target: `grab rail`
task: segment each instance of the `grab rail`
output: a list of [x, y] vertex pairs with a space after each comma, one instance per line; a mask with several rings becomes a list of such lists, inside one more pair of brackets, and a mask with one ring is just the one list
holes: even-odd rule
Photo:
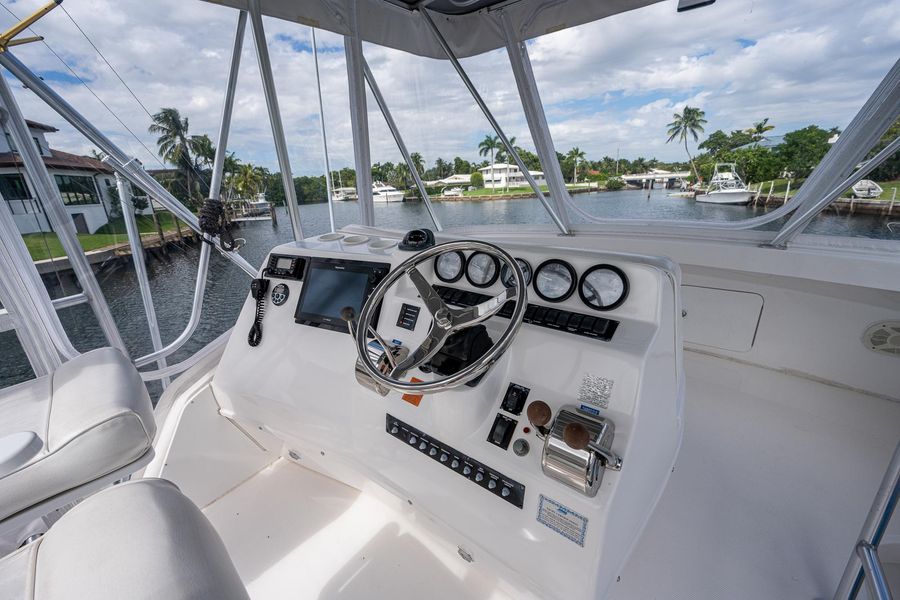
[[877, 550], [900, 498], [900, 443], [898, 443], [883, 479], [865, 521], [855, 546], [834, 596], [834, 600], [852, 600], [857, 596], [865, 580], [870, 596], [873, 600], [891, 600], [892, 596], [887, 584], [882, 567], [877, 554]]

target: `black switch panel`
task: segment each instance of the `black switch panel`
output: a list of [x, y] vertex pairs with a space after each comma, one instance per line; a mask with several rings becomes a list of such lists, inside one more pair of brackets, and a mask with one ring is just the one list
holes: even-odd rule
[[505, 411], [516, 416], [520, 415], [525, 405], [530, 389], [514, 383], [510, 383], [504, 396], [501, 407]]
[[420, 310], [420, 307], [411, 305], [404, 303], [401, 308], [397, 322], [397, 326], [411, 331], [415, 329]]
[[[619, 324], [617, 321], [597, 316], [575, 313], [570, 311], [529, 304], [527, 308], [523, 319], [524, 323], [567, 332], [581, 336], [607, 341], [611, 340]], [[439, 285], [434, 288], [445, 302], [459, 306], [472, 306], [488, 300], [490, 296]], [[511, 318], [515, 303], [509, 300], [496, 315], [503, 318]]]
[[498, 413], [489, 434], [487, 441], [505, 450], [507, 449], [517, 424], [517, 421]]
[[[495, 495], [497, 497], [521, 509], [524, 503], [525, 486], [470, 457], [437, 440], [417, 429], [387, 414], [386, 419], [386, 430], [388, 434], [415, 450]], [[514, 424], [509, 430], [511, 434], [516, 422], [509, 419]]]

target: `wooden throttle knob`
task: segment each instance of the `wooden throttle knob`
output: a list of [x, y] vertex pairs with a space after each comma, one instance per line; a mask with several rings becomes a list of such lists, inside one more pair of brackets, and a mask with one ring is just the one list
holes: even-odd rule
[[567, 445], [576, 450], [582, 450], [588, 447], [590, 440], [590, 434], [587, 428], [582, 424], [573, 422], [566, 425], [563, 431], [563, 439]]
[[527, 416], [530, 423], [536, 427], [543, 427], [550, 422], [552, 415], [551, 408], [544, 402], [539, 400], [531, 402], [527, 408]]

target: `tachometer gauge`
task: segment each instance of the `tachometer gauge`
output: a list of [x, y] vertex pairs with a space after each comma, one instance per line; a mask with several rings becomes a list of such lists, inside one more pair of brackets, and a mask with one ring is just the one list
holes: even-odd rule
[[[501, 281], [506, 288], [513, 287], [515, 279], [512, 271], [507, 264], [503, 264], [501, 271]], [[519, 258], [515, 259], [523, 273], [526, 286], [530, 285], [532, 277], [532, 270], [530, 265], [526, 260]]]
[[469, 283], [476, 287], [482, 288], [491, 286], [498, 278], [500, 269], [499, 260], [495, 257], [483, 252], [475, 252], [469, 256], [466, 266], [466, 276]]
[[585, 272], [581, 278], [579, 286], [579, 294], [583, 302], [588, 306], [595, 309], [604, 311], [613, 309], [621, 305], [627, 296], [629, 288], [628, 279], [622, 270], [612, 265], [596, 265]]
[[452, 283], [458, 281], [462, 277], [465, 260], [465, 255], [460, 251], [452, 251], [439, 255], [435, 260], [434, 269], [437, 276], [440, 280], [448, 283]]
[[539, 297], [546, 301], [553, 302], [561, 302], [568, 298], [574, 291], [577, 278], [574, 268], [563, 260], [551, 259], [541, 264], [536, 270], [534, 276], [534, 288]]

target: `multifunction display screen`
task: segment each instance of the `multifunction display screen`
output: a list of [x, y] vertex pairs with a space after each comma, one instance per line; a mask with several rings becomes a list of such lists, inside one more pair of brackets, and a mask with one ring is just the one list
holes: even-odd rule
[[390, 265], [383, 263], [373, 263], [320, 258], [313, 258], [310, 262], [295, 314], [295, 321], [302, 324], [340, 331], [348, 331], [346, 324], [341, 318], [341, 310], [350, 306], [358, 316], [365, 301], [373, 289], [388, 273]]

